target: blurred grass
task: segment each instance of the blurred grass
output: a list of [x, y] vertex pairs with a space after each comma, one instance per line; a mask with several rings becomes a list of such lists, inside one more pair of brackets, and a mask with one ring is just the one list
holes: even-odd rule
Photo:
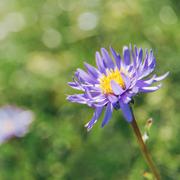
[[157, 59], [157, 75], [170, 70], [170, 75], [164, 82], [163, 88], [157, 92], [146, 95], [140, 95], [135, 98], [135, 114], [142, 131], [148, 117], [152, 117], [154, 121], [148, 142], [148, 146], [164, 180], [175, 180], [180, 179], [180, 148], [179, 138], [180, 126], [179, 122], [180, 114], [179, 110], [180, 104], [180, 60], [180, 21], [180, 2], [176, 0], [162, 0], [158, 1], [152, 0], [114, 0], [110, 1], [104, 0], [74, 0], [30, 0], [0, 0], [0, 104], [14, 104], [31, 109], [36, 113], [36, 120], [28, 133], [23, 139], [14, 139], [0, 146], [0, 179], [4, 180], [17, 179], [29, 180], [34, 179], [71, 179], [75, 180], [116, 179], [128, 180], [143, 179], [143, 173], [149, 170], [142, 157], [138, 146], [129, 126], [122, 117], [120, 112], [115, 112], [112, 119], [106, 127], [101, 130], [99, 121], [89, 134], [83, 126], [92, 116], [92, 110], [85, 106], [70, 103], [65, 100], [66, 95], [75, 92], [66, 85], [71, 79], [75, 69], [79, 67], [83, 68], [83, 60], [95, 65], [94, 57], [95, 51], [99, 50], [101, 46], [108, 48], [111, 44], [117, 51], [122, 52], [122, 46], [130, 43], [149, 48], [153, 48]]

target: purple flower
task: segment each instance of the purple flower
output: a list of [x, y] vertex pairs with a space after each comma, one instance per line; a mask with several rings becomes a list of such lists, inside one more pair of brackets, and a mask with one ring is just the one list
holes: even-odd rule
[[[97, 121], [105, 107], [105, 114], [104, 119], [102, 122], [102, 127], [107, 124], [111, 117], [114, 109], [121, 109], [125, 118], [128, 122], [132, 121], [133, 117], [130, 106], [132, 99], [137, 93], [144, 92], [142, 93], [152, 92], [158, 90], [161, 86], [161, 84], [157, 84], [152, 86], [153, 83], [158, 82], [164, 79], [169, 74], [168, 72], [161, 76], [157, 76], [156, 74], [149, 76], [154, 70], [156, 65], [155, 58], [151, 49], [149, 53], [147, 49], [144, 54], [142, 48], [138, 48], [135, 46], [133, 51], [131, 47], [123, 46], [123, 58], [112, 48], [110, 48], [111, 56], [105, 48], [101, 48], [101, 54], [98, 52], [96, 52], [96, 60], [97, 68], [94, 67], [86, 63], [85, 64], [86, 71], [81, 69], [77, 69], [73, 81], [68, 83], [72, 88], [82, 91], [82, 94], [75, 94], [67, 97], [68, 101], [85, 104], [95, 109], [94, 114], [92, 118], [85, 126], [89, 131]], [[147, 80], [144, 78], [148, 76]]]
[[16, 137], [21, 137], [25, 135], [25, 133], [27, 133], [29, 125], [30, 125], [33, 119], [33, 114], [32, 112], [28, 110], [24, 110], [17, 107], [8, 105], [0, 108], [0, 144], [1, 144], [7, 140], [15, 136]]

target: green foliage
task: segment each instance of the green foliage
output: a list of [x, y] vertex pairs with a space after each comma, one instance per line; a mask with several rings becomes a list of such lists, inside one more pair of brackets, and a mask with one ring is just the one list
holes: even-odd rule
[[58, 179], [73, 180], [95, 180], [99, 179], [108, 180], [127, 179], [131, 180], [142, 179], [145, 171], [150, 178], [149, 170], [141, 154], [137, 143], [129, 126], [122, 117], [120, 111], [115, 112], [112, 119], [106, 127], [102, 129], [99, 121], [90, 133], [85, 131], [84, 124], [91, 119], [93, 111], [86, 106], [68, 103], [65, 99], [67, 95], [75, 92], [66, 85], [70, 81], [76, 68], [83, 67], [84, 60], [91, 64], [95, 64], [94, 57], [95, 51], [99, 50], [102, 46], [107, 48], [111, 45], [121, 53], [122, 46], [131, 43], [140, 46], [154, 49], [157, 60], [157, 75], [170, 70], [170, 75], [164, 82], [163, 88], [154, 93], [146, 95], [140, 95], [135, 98], [135, 115], [142, 130], [148, 118], [152, 117], [154, 121], [150, 133], [150, 138], [147, 143], [150, 151], [161, 173], [163, 180], [175, 180], [180, 179], [180, 160], [179, 151], [180, 113], [179, 109], [180, 105], [180, 59], [180, 24], [179, 1], [162, 0], [158, 1], [152, 0], [114, 0], [110, 1], [100, 0], [30, 0], [5, 0], [0, 2], [0, 105], [13, 104], [33, 110], [36, 118], [27, 135], [20, 139], [14, 139], [0, 146], [0, 179], [5, 180], [27, 180], [40, 179], [54, 180]]

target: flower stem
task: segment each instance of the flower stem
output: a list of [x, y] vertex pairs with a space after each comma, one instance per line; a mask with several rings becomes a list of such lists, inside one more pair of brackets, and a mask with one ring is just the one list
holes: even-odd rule
[[144, 155], [145, 160], [146, 160], [149, 167], [154, 175], [156, 179], [156, 180], [160, 180], [160, 178], [161, 180], [160, 175], [158, 171], [153, 162], [149, 152], [148, 151], [147, 147], [144, 142], [142, 138], [142, 136], [136, 121], [133, 113], [133, 119], [131, 123], [132, 128], [135, 134], [141, 150], [143, 155]]

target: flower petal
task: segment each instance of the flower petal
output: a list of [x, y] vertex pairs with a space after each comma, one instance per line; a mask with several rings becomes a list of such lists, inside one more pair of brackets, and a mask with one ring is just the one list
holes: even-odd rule
[[138, 61], [139, 66], [142, 62], [143, 52], [142, 48], [141, 47], [139, 50]]
[[129, 65], [131, 61], [130, 56], [130, 52], [127, 46], [125, 46], [123, 47], [123, 51], [124, 63], [127, 65]]
[[118, 101], [118, 97], [114, 95], [110, 94], [108, 95], [108, 99], [112, 104], [117, 102]]
[[107, 105], [109, 101], [106, 99], [102, 100], [104, 101], [94, 103], [93, 106], [96, 107], [102, 107], [103, 105], [103, 107]]
[[121, 99], [124, 104], [128, 104], [132, 99], [131, 98], [132, 95], [129, 93], [127, 92], [125, 93], [121, 96], [119, 97], [120, 101]]
[[108, 51], [104, 48], [101, 48], [101, 50], [102, 56], [106, 65], [106, 67], [110, 69], [114, 69], [114, 64], [110, 56], [109, 55]]
[[98, 52], [96, 52], [96, 64], [100, 72], [106, 74], [105, 68], [106, 70], [106, 68], [101, 57], [100, 53]]
[[132, 47], [131, 43], [129, 46], [129, 50], [131, 54], [133, 62], [133, 65], [136, 66], [136, 57], [132, 48]]
[[89, 64], [88, 63], [84, 63], [85, 66], [89, 74], [93, 76], [94, 78], [98, 78], [99, 74], [98, 70]]
[[128, 92], [131, 94], [137, 94], [139, 91], [139, 87], [135, 86], [133, 86], [131, 90]]
[[155, 81], [156, 75], [153, 75], [150, 79], [146, 80], [138, 80], [136, 84], [137, 87], [149, 86]]
[[118, 97], [114, 95], [110, 94], [109, 93], [108, 98], [109, 100], [113, 106], [113, 108], [117, 110], [118, 109], [120, 108], [119, 101]]
[[83, 70], [78, 68], [76, 72], [76, 75], [79, 80], [79, 77], [81, 81], [82, 79], [86, 84], [86, 82], [89, 83], [94, 84], [95, 82], [95, 84], [99, 82], [94, 78], [92, 77]]
[[138, 80], [139, 80], [151, 74], [153, 71], [155, 67], [155, 66], [152, 68], [148, 67], [145, 71], [144, 69], [141, 74], [138, 78]]
[[121, 101], [120, 102], [120, 106], [124, 117], [128, 122], [132, 122], [133, 118], [132, 112], [129, 104], [126, 104]]
[[111, 87], [115, 95], [119, 95], [123, 93], [124, 91], [119, 84], [117, 84], [113, 79], [111, 82]]
[[131, 84], [131, 81], [129, 77], [123, 73], [121, 73], [121, 75], [125, 84], [127, 90], [130, 86]]
[[68, 85], [74, 89], [81, 90], [82, 90], [84, 89], [75, 82], [68, 82]]
[[86, 99], [84, 94], [75, 94], [73, 95], [68, 95], [66, 99], [71, 102], [79, 103], [82, 104], [86, 104], [87, 103], [87, 99]]
[[139, 66], [138, 71], [140, 73], [142, 73], [143, 70], [147, 68], [148, 64], [147, 59], [148, 61], [149, 53], [148, 55], [148, 50], [147, 49], [145, 50], [146, 54], [144, 60]]
[[115, 50], [111, 47], [110, 48], [111, 52], [116, 62], [116, 65], [120, 71], [121, 65], [121, 58], [119, 54], [117, 54]]
[[102, 112], [103, 108], [104, 107], [97, 107], [92, 118], [85, 126], [89, 132], [90, 129], [91, 131], [91, 129], [95, 123], [96, 123]]
[[169, 74], [169, 72], [166, 72], [165, 74], [155, 78], [156, 83], [158, 81], [160, 81], [166, 78]]
[[111, 103], [108, 103], [107, 107], [106, 108], [105, 116], [101, 126], [104, 127], [104, 125], [106, 125], [109, 121], [112, 115], [113, 108]]
[[153, 92], [157, 90], [163, 86], [160, 84], [158, 86], [148, 87], [144, 87], [140, 88], [140, 92], [145, 92], [143, 93], [149, 92]]

